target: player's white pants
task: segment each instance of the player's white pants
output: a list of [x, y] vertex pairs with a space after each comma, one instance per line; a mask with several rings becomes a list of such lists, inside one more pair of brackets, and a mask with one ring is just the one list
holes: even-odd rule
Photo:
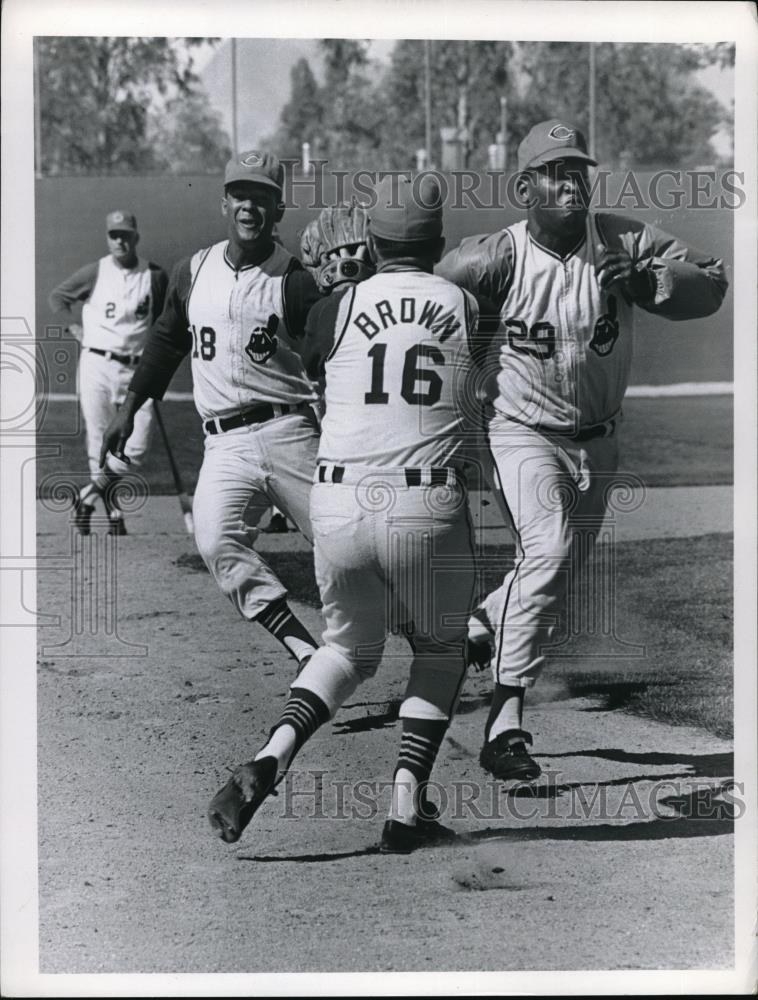
[[[95, 479], [99, 473], [99, 456], [105, 431], [110, 421], [125, 398], [134, 371], [132, 367], [83, 349], [79, 365], [79, 399], [86, 429], [88, 464], [91, 477]], [[133, 431], [125, 446], [125, 453], [130, 460], [129, 468], [138, 468], [150, 444], [152, 434], [154, 413], [152, 401], [148, 400], [135, 414]]]
[[273, 601], [286, 595], [287, 590], [253, 547], [260, 532], [256, 525], [273, 503], [293, 521], [302, 534], [310, 540], [309, 499], [319, 440], [318, 423], [311, 409], [287, 415], [260, 424], [246, 426], [219, 434], [206, 436], [204, 457], [193, 501], [196, 545], [220, 589], [246, 619], [254, 619]]
[[393, 625], [412, 620], [415, 628], [411, 640], [414, 651], [409, 680], [400, 713], [401, 717], [448, 719], [453, 713], [465, 674], [463, 647], [475, 580], [471, 529], [465, 490], [461, 487], [408, 487], [401, 470], [363, 470], [349, 466], [343, 483], [314, 483], [311, 499], [315, 568], [325, 617], [324, 646], [316, 652], [295, 683], [310, 687], [334, 711], [362, 680], [372, 677], [380, 664], [388, 631]]
[[503, 584], [482, 602], [495, 633], [494, 680], [502, 685], [530, 687], [536, 681], [557, 628], [565, 619], [567, 595], [577, 601], [582, 599], [582, 573], [601, 527], [619, 456], [616, 436], [577, 442], [555, 435], [548, 436], [495, 415], [489, 423], [490, 446], [505, 502], [517, 537], [516, 566], [505, 577]]

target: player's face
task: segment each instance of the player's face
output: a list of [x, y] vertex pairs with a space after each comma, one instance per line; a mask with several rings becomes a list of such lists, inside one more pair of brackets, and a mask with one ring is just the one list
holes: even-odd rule
[[118, 263], [125, 264], [131, 261], [135, 255], [135, 249], [139, 238], [136, 232], [125, 230], [110, 230], [107, 235], [107, 242], [109, 251], [111, 255]]
[[278, 199], [273, 188], [246, 182], [239, 182], [228, 185], [222, 203], [222, 211], [227, 220], [228, 236], [230, 241], [242, 247], [250, 247], [261, 241], [269, 241], [275, 224]]
[[588, 174], [586, 165], [581, 160], [558, 160], [546, 164], [531, 172], [526, 183], [529, 213], [541, 229], [557, 234], [572, 235], [583, 231], [588, 210], [589, 194]]

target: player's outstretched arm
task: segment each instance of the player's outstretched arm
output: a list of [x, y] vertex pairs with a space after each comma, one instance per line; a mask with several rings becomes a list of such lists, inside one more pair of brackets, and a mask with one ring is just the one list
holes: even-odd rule
[[598, 213], [598, 227], [605, 240], [605, 257], [599, 260], [601, 286], [618, 282], [627, 289], [630, 299], [645, 310], [672, 320], [684, 320], [709, 316], [718, 310], [727, 291], [728, 283], [722, 261], [688, 246], [677, 238], [653, 226], [620, 216]]

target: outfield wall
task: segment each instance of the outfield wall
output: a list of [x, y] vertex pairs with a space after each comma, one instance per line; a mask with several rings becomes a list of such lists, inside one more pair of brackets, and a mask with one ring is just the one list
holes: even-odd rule
[[[220, 215], [221, 178], [217, 176], [141, 177], [62, 177], [37, 179], [35, 187], [36, 289], [36, 330], [48, 368], [57, 372], [53, 391], [74, 392], [74, 350], [61, 368], [59, 342], [45, 342], [46, 327], [60, 325], [46, 304], [49, 291], [78, 267], [106, 253], [104, 215], [115, 207], [135, 211], [141, 235], [140, 252], [168, 270], [183, 255], [224, 237], [224, 221]], [[636, 348], [631, 384], [659, 385], [682, 382], [731, 382], [733, 378], [733, 326], [732, 289], [715, 317], [675, 325], [638, 311]], [[631, 197], [618, 211], [662, 227], [691, 245], [723, 258], [731, 281], [733, 253], [733, 212], [727, 208], [637, 209]], [[446, 208], [445, 229], [449, 248], [455, 246], [464, 236], [494, 231], [517, 220], [523, 214], [512, 208]], [[298, 233], [317, 211], [308, 207], [314, 196], [314, 187], [296, 189], [297, 208], [288, 208], [279, 227], [283, 243], [294, 252], [298, 249]], [[182, 367], [171, 388], [180, 391], [189, 388], [189, 373]], [[650, 173], [634, 175], [642, 192], [648, 191]], [[608, 190], [615, 199], [619, 178], [612, 178]], [[327, 202], [334, 193], [324, 189], [323, 195]]]

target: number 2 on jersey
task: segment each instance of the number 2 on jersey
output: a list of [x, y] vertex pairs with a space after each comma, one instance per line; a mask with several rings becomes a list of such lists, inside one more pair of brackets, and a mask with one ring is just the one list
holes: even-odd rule
[[[436, 346], [429, 344], [416, 344], [406, 352], [402, 375], [400, 394], [405, 401], [412, 405], [432, 406], [440, 401], [443, 384], [441, 376], [435, 371], [420, 367], [419, 362], [421, 358], [428, 358], [434, 365], [445, 365], [445, 356]], [[377, 343], [368, 351], [368, 355], [372, 360], [370, 392], [365, 393], [364, 400], [366, 404], [388, 404], [390, 397], [384, 388], [384, 369], [388, 344], [384, 343]], [[426, 384], [426, 391], [415, 391], [418, 383]]]

